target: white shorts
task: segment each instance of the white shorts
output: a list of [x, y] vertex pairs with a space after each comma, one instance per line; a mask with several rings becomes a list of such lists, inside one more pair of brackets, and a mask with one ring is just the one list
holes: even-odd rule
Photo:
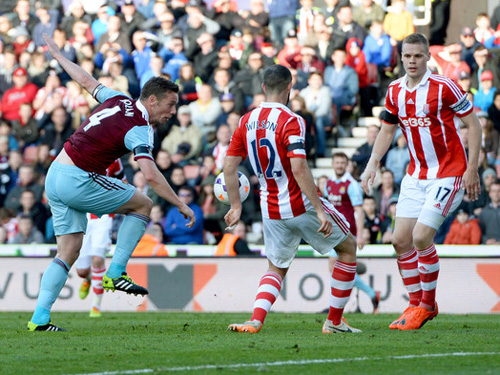
[[418, 221], [437, 230], [443, 222], [445, 218], [459, 206], [462, 201], [464, 190], [462, 184], [462, 177], [451, 177], [425, 180], [412, 177], [408, 174], [402, 179], [401, 189], [396, 208], [396, 217], [407, 218], [417, 218]]
[[265, 248], [266, 256], [273, 265], [279, 268], [288, 268], [296, 255], [301, 239], [303, 239], [314, 249], [322, 254], [327, 254], [335, 247], [346, 239], [349, 234], [349, 225], [343, 216], [338, 212], [334, 208], [335, 212], [327, 212], [330, 216], [333, 226], [333, 234], [327, 238], [323, 238], [323, 234], [316, 232], [321, 227], [315, 211], [309, 211], [297, 217], [288, 219], [274, 220], [263, 217], [263, 227]]
[[100, 218], [89, 219], [88, 222], [86, 234], [84, 235], [83, 242], [79, 257], [76, 262], [76, 269], [86, 269], [91, 267], [91, 257], [94, 256], [105, 258], [111, 247], [111, 235], [113, 218], [108, 215], [104, 215]]

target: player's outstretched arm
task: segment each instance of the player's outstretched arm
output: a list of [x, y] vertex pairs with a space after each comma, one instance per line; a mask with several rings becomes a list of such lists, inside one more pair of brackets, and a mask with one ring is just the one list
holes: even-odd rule
[[166, 180], [164, 176], [160, 173], [156, 165], [151, 159], [142, 158], [137, 160], [140, 168], [144, 175], [148, 183], [155, 191], [158, 195], [165, 199], [170, 203], [176, 206], [181, 214], [186, 218], [189, 218], [189, 222], [185, 224], [190, 228], [192, 228], [196, 220], [194, 213], [184, 202], [182, 202]]
[[51, 37], [44, 33], [42, 36], [47, 46], [49, 52], [52, 56], [59, 64], [70, 76], [76, 82], [91, 94], [92, 94], [94, 90], [99, 84], [99, 83], [95, 78], [90, 75], [82, 68], [78, 65], [72, 62], [63, 56], [59, 48], [56, 44]]
[[373, 183], [381, 160], [388, 150], [391, 144], [395, 134], [396, 130], [396, 125], [391, 125], [382, 123], [381, 129], [375, 141], [373, 148], [372, 154], [363, 173], [361, 177], [361, 185], [363, 190], [366, 194], [370, 194], [370, 188]]
[[478, 170], [479, 156], [482, 139], [482, 131], [480, 123], [475, 112], [474, 111], [468, 115], [460, 118], [469, 129], [469, 140], [468, 145], [469, 149], [468, 158], [468, 163], [466, 171], [463, 176], [463, 183], [467, 193], [468, 198], [472, 201], [477, 200], [481, 190]]
[[318, 233], [322, 233], [326, 239], [328, 237], [333, 233], [333, 226], [324, 209], [315, 185], [314, 180], [305, 158], [291, 158], [290, 161], [293, 175], [302, 191], [310, 201], [315, 209], [317, 215], [320, 223], [320, 228], [318, 229]]
[[242, 157], [238, 156], [233, 156], [225, 155], [223, 170], [228, 197], [231, 204], [231, 208], [225, 216], [224, 218], [227, 225], [227, 230], [236, 226], [240, 219], [242, 210], [242, 205], [239, 193], [238, 167], [242, 160]]

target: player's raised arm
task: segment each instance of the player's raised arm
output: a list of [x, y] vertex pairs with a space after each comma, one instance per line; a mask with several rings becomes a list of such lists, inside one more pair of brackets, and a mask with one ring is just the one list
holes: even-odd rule
[[375, 141], [373, 148], [372, 154], [363, 173], [361, 177], [361, 185], [365, 193], [368, 194], [370, 193], [370, 188], [374, 181], [380, 161], [387, 152], [393, 140], [397, 127], [396, 125], [382, 123], [381, 129]]
[[165, 199], [170, 203], [176, 206], [181, 214], [186, 218], [190, 219], [186, 226], [192, 228], [196, 221], [194, 213], [185, 203], [180, 200], [164, 177], [159, 171], [155, 163], [151, 159], [145, 158], [137, 159], [138, 164], [148, 183], [155, 191], [158, 195]]
[[90, 75], [82, 68], [78, 65], [72, 62], [62, 55], [61, 51], [57, 45], [51, 37], [44, 33], [42, 37], [46, 43], [49, 52], [52, 56], [59, 64], [69, 75], [75, 81], [92, 95], [96, 87], [100, 84], [95, 78]]

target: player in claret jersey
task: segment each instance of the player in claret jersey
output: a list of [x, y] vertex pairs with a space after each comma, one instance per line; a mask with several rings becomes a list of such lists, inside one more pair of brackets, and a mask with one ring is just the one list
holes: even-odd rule
[[195, 221], [193, 211], [180, 200], [157, 168], [152, 156], [153, 140], [153, 125], [161, 124], [174, 115], [178, 97], [178, 86], [170, 81], [160, 77], [155, 77], [148, 81], [143, 88], [139, 100], [135, 101], [121, 93], [105, 87], [81, 68], [64, 57], [52, 39], [44, 35], [49, 52], [69, 75], [92, 95], [101, 105], [86, 119], [65, 144], [63, 149], [52, 164], [47, 175], [45, 189], [53, 215], [55, 232], [57, 240], [57, 254], [43, 275], [36, 308], [28, 327], [29, 331], [58, 331], [63, 330], [50, 322], [50, 310], [65, 283], [70, 268], [77, 259], [87, 225], [86, 213], [90, 212], [99, 216], [111, 213], [117, 213], [126, 215], [119, 230], [115, 252], [107, 272], [103, 277], [103, 287], [107, 290], [118, 290], [134, 294], [146, 295], [149, 291], [133, 282], [126, 272], [126, 266], [135, 247], [144, 233], [153, 202], [144, 194], [118, 179], [106, 176], [106, 169], [118, 158], [132, 151], [148, 182], [159, 195], [177, 207], [182, 214], [190, 220], [185, 224], [191, 228]]
[[282, 282], [295, 255], [302, 238], [321, 254], [327, 254], [334, 247], [339, 256], [332, 274], [331, 300], [328, 317], [323, 326], [323, 333], [350, 332], [361, 332], [342, 321], [343, 310], [348, 300], [353, 286], [356, 268], [356, 242], [349, 230], [349, 224], [341, 214], [327, 201], [320, 197], [307, 163], [304, 145], [306, 129], [303, 118], [295, 114], [286, 107], [292, 85], [292, 76], [288, 69], [280, 65], [273, 65], [266, 70], [262, 87], [266, 95], [266, 102], [242, 117], [238, 126], [233, 135], [224, 163], [224, 170], [231, 207], [225, 218], [227, 225], [231, 227], [237, 224], [240, 218], [242, 209], [238, 189], [237, 167], [244, 158], [248, 157], [259, 180], [261, 188], [261, 207], [263, 219], [264, 238], [269, 267], [267, 272], [260, 281], [251, 319], [244, 323], [230, 325], [228, 329], [239, 332], [257, 333], [261, 328], [268, 312], [278, 296], [281, 288]]
[[[436, 287], [439, 270], [439, 260], [433, 241], [435, 233], [449, 213], [454, 211], [461, 202], [465, 189], [470, 200], [476, 200], [480, 189], [478, 170], [478, 161], [481, 142], [481, 127], [472, 105], [467, 99], [466, 94], [452, 80], [430, 72], [426, 64], [430, 58], [428, 41], [424, 35], [416, 33], [405, 38], [402, 47], [402, 61], [406, 72], [405, 76], [391, 83], [387, 92], [382, 128], [375, 142], [370, 160], [362, 176], [362, 186], [367, 194], [373, 182], [381, 159], [387, 151], [393, 139], [398, 124], [407, 140], [411, 160], [408, 171], [402, 182], [400, 195], [397, 204], [393, 243], [397, 256], [397, 263], [410, 299], [409, 306], [400, 317], [388, 327], [392, 329], [407, 330], [418, 329], [438, 314], [438, 307], [435, 300]], [[459, 133], [460, 119], [469, 129], [469, 150], [468, 159]]]

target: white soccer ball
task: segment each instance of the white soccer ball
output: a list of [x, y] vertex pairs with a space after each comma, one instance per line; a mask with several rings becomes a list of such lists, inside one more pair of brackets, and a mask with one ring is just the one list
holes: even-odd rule
[[[222, 203], [226, 205], [230, 205], [230, 203], [225, 183], [224, 173], [222, 172], [216, 177], [214, 185], [214, 193], [217, 199]], [[238, 171], [239, 179], [239, 191], [241, 202], [242, 202], [248, 197], [250, 190], [250, 184], [248, 179], [245, 175]]]

